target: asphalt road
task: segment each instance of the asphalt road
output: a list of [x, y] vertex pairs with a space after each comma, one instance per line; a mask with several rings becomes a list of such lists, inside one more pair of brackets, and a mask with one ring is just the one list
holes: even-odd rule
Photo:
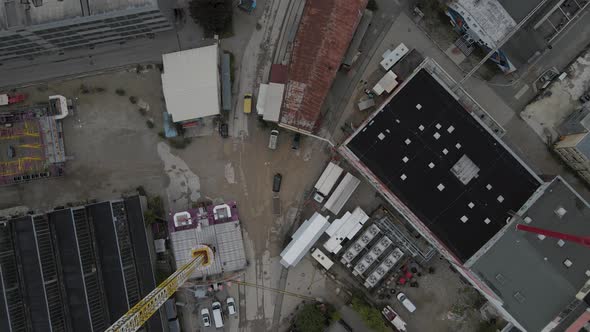
[[555, 68], [561, 72], [585, 49], [590, 45], [590, 41], [587, 36], [590, 36], [590, 15], [587, 10], [580, 15], [578, 20], [573, 23], [553, 42], [552, 49], [540, 49], [541, 55], [529, 64], [526, 64], [514, 74], [508, 77], [502, 76], [495, 77], [492, 81], [488, 83], [494, 90], [515, 112], [519, 113], [537, 93], [533, 86], [535, 82], [544, 71], [551, 68]]

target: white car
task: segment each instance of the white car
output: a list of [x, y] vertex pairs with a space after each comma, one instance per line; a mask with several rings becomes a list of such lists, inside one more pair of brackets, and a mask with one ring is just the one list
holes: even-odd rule
[[203, 308], [201, 311], [202, 318], [203, 324], [205, 327], [209, 327], [211, 325], [210, 322], [210, 316], [209, 311], [207, 308]]
[[397, 298], [410, 313], [413, 313], [416, 309], [415, 305], [410, 301], [404, 293], [400, 292], [399, 294], [398, 292]]
[[232, 297], [228, 297], [226, 301], [229, 315], [235, 315], [236, 313], [236, 308], [234, 299]]

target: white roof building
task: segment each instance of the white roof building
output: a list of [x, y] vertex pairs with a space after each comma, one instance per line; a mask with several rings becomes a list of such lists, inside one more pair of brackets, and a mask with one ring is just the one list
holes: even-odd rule
[[352, 239], [358, 232], [369, 218], [367, 214], [358, 206], [352, 213], [346, 212], [344, 216], [339, 219], [334, 220], [325, 232], [330, 236], [330, 239], [325, 242], [323, 246], [328, 252], [337, 253], [342, 249], [341, 243], [346, 239]]
[[272, 82], [267, 84], [260, 84], [259, 93], [256, 108], [259, 116], [262, 116], [264, 121], [268, 121], [277, 123], [279, 119], [282, 102], [284, 94], [285, 86], [284, 84], [274, 83]]
[[304, 222], [292, 236], [292, 240], [280, 254], [281, 258], [280, 264], [287, 268], [297, 265], [299, 262], [311, 248], [330, 224], [325, 217], [316, 212], [312, 217]]
[[218, 45], [207, 46], [163, 55], [164, 71], [162, 75], [162, 82], [167, 110], [174, 122], [183, 122], [220, 114], [220, 82]]

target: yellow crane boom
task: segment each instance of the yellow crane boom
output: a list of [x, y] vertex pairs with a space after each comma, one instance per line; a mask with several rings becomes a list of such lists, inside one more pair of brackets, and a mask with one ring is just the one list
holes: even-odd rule
[[190, 277], [196, 268], [209, 266], [213, 259], [213, 254], [211, 250], [208, 246], [202, 245], [191, 251], [193, 258], [187, 263], [176, 271], [152, 291], [105, 331], [106, 332], [134, 332], [138, 330]]

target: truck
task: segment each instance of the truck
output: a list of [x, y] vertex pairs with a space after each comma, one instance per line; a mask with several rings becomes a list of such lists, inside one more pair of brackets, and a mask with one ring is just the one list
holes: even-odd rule
[[12, 95], [6, 94], [0, 94], [0, 106], [3, 106], [17, 103], [22, 102], [26, 99], [26, 95], [24, 94], [10, 94]]
[[401, 332], [405, 332], [407, 331], [406, 326], [406, 324], [392, 308], [388, 305], [383, 308], [382, 313], [386, 320], [392, 324], [397, 330]]
[[330, 162], [314, 186], [316, 190], [316, 194], [313, 198], [320, 204], [329, 194], [333, 187], [336, 183], [343, 171], [343, 169], [334, 163]]

